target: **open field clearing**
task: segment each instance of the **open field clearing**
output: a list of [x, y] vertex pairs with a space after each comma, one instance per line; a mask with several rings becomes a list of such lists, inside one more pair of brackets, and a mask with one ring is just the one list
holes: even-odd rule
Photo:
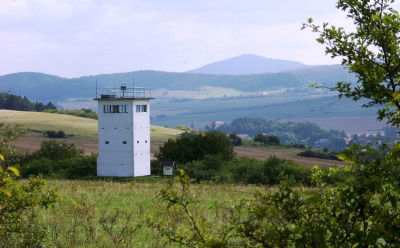
[[[83, 149], [86, 154], [97, 153], [98, 149], [97, 137], [87, 137], [77, 136], [65, 138], [52, 138], [44, 137], [41, 133], [35, 132], [30, 132], [24, 136], [19, 138], [15, 141], [10, 142], [14, 147], [25, 152], [31, 152], [35, 151], [39, 149], [43, 141], [52, 140], [62, 141], [75, 144], [79, 148]], [[151, 152], [153, 155], [158, 152], [161, 145], [170, 138], [174, 138], [178, 134], [173, 135], [167, 131], [163, 130], [167, 128], [151, 127], [156, 130], [152, 132], [151, 148]]]
[[[83, 149], [88, 154], [97, 152], [97, 120], [67, 115], [50, 113], [0, 110], [0, 123], [14, 124], [19, 123], [25, 125], [28, 129], [37, 131], [58, 130], [62, 130], [68, 134], [72, 134], [75, 136], [64, 139], [55, 139], [58, 140], [73, 143], [78, 147]], [[302, 165], [306, 165], [335, 166], [344, 165], [345, 163], [337, 161], [302, 157], [295, 155], [301, 151], [300, 149], [279, 147], [236, 147], [235, 150], [239, 156], [245, 156], [256, 159], [263, 160], [273, 156], [293, 160]], [[183, 132], [175, 129], [153, 126], [151, 128], [151, 151], [153, 155], [158, 152], [161, 145], [170, 138], [173, 138]], [[28, 134], [11, 143], [15, 147], [24, 151], [31, 152], [39, 149], [42, 141], [51, 139], [43, 136], [40, 132], [29, 132]]]
[[[79, 147], [84, 149], [88, 153], [97, 152], [97, 120], [68, 115], [50, 113], [4, 110], [0, 110], [0, 123], [13, 124], [21, 124], [30, 130], [35, 130], [27, 135], [12, 143], [16, 147], [26, 151], [33, 151], [40, 148], [40, 143], [45, 140], [49, 140], [49, 138], [43, 137], [40, 132], [51, 130], [57, 131], [62, 129], [65, 133], [75, 135], [66, 139], [58, 139], [75, 144]], [[156, 126], [152, 126], [151, 128], [152, 150], [156, 150], [164, 142], [170, 138], [174, 138], [183, 131]]]
[[[160, 235], [147, 225], [149, 220], [158, 221], [161, 213], [167, 206], [159, 197], [160, 190], [166, 187], [168, 179], [153, 179], [159, 182], [145, 182], [153, 180], [150, 178], [137, 178], [129, 182], [91, 181], [49, 180], [49, 186], [57, 188], [60, 196], [60, 201], [54, 208], [43, 211], [44, 222], [49, 234], [47, 242], [47, 247], [180, 247], [166, 245]], [[191, 206], [194, 216], [198, 221], [202, 218], [216, 224], [223, 219], [225, 208], [234, 206], [239, 203], [241, 199], [246, 199], [252, 196], [252, 192], [265, 190], [265, 187], [204, 184], [192, 185], [193, 192], [196, 197], [197, 203]], [[113, 236], [124, 235], [127, 242], [118, 246], [113, 241]], [[108, 233], [104, 228], [110, 227], [113, 217], [117, 224]], [[124, 226], [128, 227], [125, 232], [121, 231]]]
[[22, 111], [4, 110], [0, 110], [0, 123], [13, 124], [21, 124], [25, 126], [29, 129], [38, 131], [57, 130], [55, 131], [62, 130], [68, 134], [72, 134], [77, 136], [90, 137], [97, 137], [97, 120], [68, 115], [50, 113], [38, 112]]
[[315, 165], [324, 166], [340, 166], [347, 165], [347, 163], [339, 161], [323, 159], [303, 157], [296, 155], [304, 150], [293, 148], [286, 148], [269, 146], [267, 147], [235, 147], [235, 151], [238, 156], [244, 156], [260, 160], [264, 160], [272, 156], [277, 156], [275, 157], [282, 158], [292, 160], [296, 162], [301, 165], [311, 166]]
[[[346, 165], [346, 163], [338, 161], [323, 159], [302, 157], [296, 155], [303, 150], [302, 149], [279, 147], [273, 147], [235, 147], [235, 151], [238, 156], [243, 156], [259, 160], [263, 160], [267, 159], [271, 156], [292, 160], [301, 165], [311, 166], [315, 165], [326, 166], [341, 166]], [[31, 132], [23, 137], [21, 137], [16, 141], [11, 142], [16, 148], [26, 152], [32, 152], [38, 150], [42, 141], [49, 140], [54, 140], [63, 141], [74, 144], [78, 147], [84, 150], [86, 154], [95, 153], [97, 152], [97, 138], [89, 137], [72, 137], [65, 139], [51, 139], [43, 136], [39, 133]], [[169, 135], [167, 134], [163, 135], [159, 133], [156, 134], [160, 135], [153, 139], [151, 143], [151, 148], [152, 158], [158, 152], [160, 147]]]
[[52, 138], [44, 137], [41, 133], [35, 132], [30, 132], [22, 137], [21, 137], [14, 141], [10, 142], [14, 147], [25, 152], [32, 152], [38, 150], [40, 146], [43, 141], [52, 140], [63, 141], [74, 144], [78, 147], [84, 150], [86, 154], [96, 153], [98, 148], [97, 145], [97, 137], [85, 137], [77, 136], [66, 138]]

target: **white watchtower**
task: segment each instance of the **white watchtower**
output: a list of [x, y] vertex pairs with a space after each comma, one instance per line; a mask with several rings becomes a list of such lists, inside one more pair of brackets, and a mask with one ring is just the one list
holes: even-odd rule
[[146, 176], [150, 174], [150, 117], [149, 113], [150, 109], [149, 103], [152, 98], [150, 89], [144, 88], [128, 88], [125, 84], [118, 88], [105, 88], [97, 89], [95, 101], [98, 100], [98, 145], [97, 168], [97, 176], [128, 177]]

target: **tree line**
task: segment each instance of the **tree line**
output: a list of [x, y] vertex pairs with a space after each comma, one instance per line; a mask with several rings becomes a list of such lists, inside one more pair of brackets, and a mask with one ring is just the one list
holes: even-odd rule
[[33, 102], [29, 100], [26, 96], [19, 96], [8, 93], [1, 92], [0, 95], [0, 109], [16, 110], [21, 111], [28, 111], [45, 112], [63, 114], [71, 115], [88, 118], [97, 119], [98, 117], [96, 112], [89, 109], [71, 110], [65, 110], [57, 108], [54, 104], [50, 102], [46, 104], [37, 101]]
[[40, 102], [32, 102], [25, 96], [19, 96], [7, 93], [2, 92], [1, 94], [0, 92], [0, 109], [16, 110], [23, 111], [37, 111], [39, 112], [50, 109], [56, 109], [56, 106], [52, 103], [50, 102], [46, 104], [44, 104]]

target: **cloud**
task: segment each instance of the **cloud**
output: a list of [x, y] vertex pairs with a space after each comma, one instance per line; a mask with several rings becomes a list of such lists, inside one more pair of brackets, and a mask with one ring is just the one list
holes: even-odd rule
[[142, 1], [123, 0], [117, 1], [95, 0], [0, 0], [0, 53], [8, 62], [0, 68], [0, 74], [28, 70], [55, 74], [63, 76], [71, 76], [149, 69], [176, 71], [185, 71], [218, 60], [246, 53], [252, 53], [264, 56], [296, 60], [311, 64], [319, 64], [333, 62], [324, 56], [323, 49], [315, 43], [312, 33], [300, 30], [301, 24], [309, 17], [313, 17], [317, 20], [347, 25], [343, 16], [334, 7], [335, 0], [306, 0], [302, 1], [284, 0], [279, 2], [260, 0], [241, 1], [235, 0], [205, 1], [181, 1], [177, 0], [163, 1], [152, 0]]

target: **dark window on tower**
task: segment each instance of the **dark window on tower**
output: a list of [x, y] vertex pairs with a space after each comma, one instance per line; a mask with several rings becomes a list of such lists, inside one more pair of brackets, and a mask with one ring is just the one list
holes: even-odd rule
[[106, 113], [128, 113], [127, 109], [127, 105], [104, 105], [103, 108], [103, 112]]
[[112, 105], [113, 109], [112, 110], [113, 113], [119, 113], [120, 112], [119, 109], [119, 105]]
[[123, 144], [127, 144], [127, 141], [123, 141]]
[[136, 112], [147, 112], [147, 105], [136, 105]]
[[105, 144], [109, 144], [109, 141], [105, 141]]

